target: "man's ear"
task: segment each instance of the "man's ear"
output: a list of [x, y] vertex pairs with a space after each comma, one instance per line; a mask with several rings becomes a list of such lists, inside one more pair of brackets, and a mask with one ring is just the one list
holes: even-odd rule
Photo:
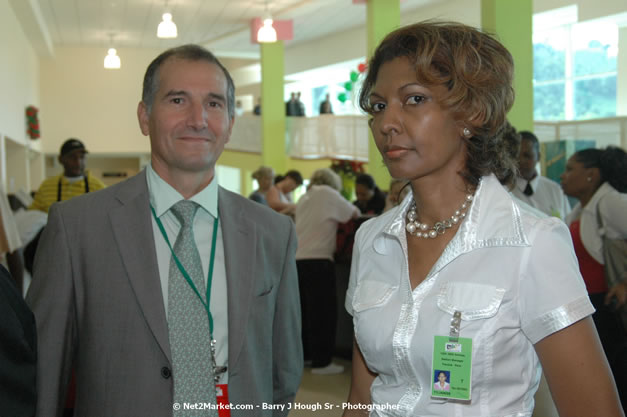
[[143, 135], [148, 136], [149, 134], [149, 115], [147, 107], [143, 101], [140, 101], [138, 105], [137, 111], [137, 115], [140, 128]]
[[231, 134], [235, 119], [234, 117], [231, 117], [229, 123], [228, 133], [227, 138], [225, 143], [228, 143], [230, 140]]
[[59, 155], [58, 157], [58, 161], [62, 166], [63, 164], [63, 157]]

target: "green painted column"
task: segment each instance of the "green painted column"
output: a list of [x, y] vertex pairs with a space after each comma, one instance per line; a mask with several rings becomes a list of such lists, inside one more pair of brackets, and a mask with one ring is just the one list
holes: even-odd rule
[[[368, 0], [367, 5], [367, 53], [368, 59], [373, 53], [377, 46], [386, 35], [400, 26], [400, 0]], [[369, 156], [368, 171], [374, 178], [378, 186], [385, 190], [389, 188], [390, 176], [386, 167], [382, 162], [382, 158], [374, 143], [372, 132], [369, 135]]]
[[513, 107], [508, 115], [508, 119], [517, 130], [533, 130], [533, 54], [532, 31], [533, 0], [481, 0], [481, 15], [482, 29], [490, 33], [496, 34], [498, 38], [512, 54], [515, 66], [514, 85], [516, 98]]
[[286, 124], [285, 107], [283, 98], [284, 86], [284, 45], [282, 40], [274, 43], [261, 43], [261, 73], [262, 77], [261, 86], [262, 132], [262, 164], [273, 168], [277, 173], [285, 173], [287, 166], [287, 156], [285, 139], [286, 135]]

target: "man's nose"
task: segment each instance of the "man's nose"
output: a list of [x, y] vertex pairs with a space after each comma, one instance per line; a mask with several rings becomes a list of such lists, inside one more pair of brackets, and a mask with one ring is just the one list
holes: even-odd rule
[[188, 124], [192, 127], [196, 129], [204, 129], [207, 125], [207, 121], [208, 115], [207, 110], [203, 104], [199, 103], [194, 103], [196, 104], [192, 104], [188, 121]]

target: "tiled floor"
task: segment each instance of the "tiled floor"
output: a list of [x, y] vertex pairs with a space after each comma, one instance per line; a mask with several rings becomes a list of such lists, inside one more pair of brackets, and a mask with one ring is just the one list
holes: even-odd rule
[[350, 384], [350, 360], [334, 359], [334, 362], [345, 366], [344, 373], [337, 375], [315, 375], [311, 373], [311, 368], [305, 368], [301, 385], [295, 400], [294, 409], [289, 413], [290, 417], [337, 417], [342, 415], [342, 403], [346, 402], [348, 395]]

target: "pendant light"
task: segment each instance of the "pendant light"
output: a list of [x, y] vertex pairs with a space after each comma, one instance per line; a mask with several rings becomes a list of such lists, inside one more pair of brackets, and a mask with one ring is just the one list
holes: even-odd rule
[[[176, 24], [172, 21], [172, 14], [166, 11], [162, 16], [162, 21], [158, 24], [157, 37], [162, 38], [177, 38], [177, 28]], [[166, 0], [165, 4], [165, 8], [167, 11], [167, 0]]]
[[257, 37], [257, 41], [260, 43], [273, 43], [277, 41], [277, 34], [275, 29], [273, 26], [273, 20], [268, 7], [268, 3], [266, 0], [265, 6], [265, 10], [263, 22], [263, 26], [258, 30]]
[[[108, 50], [108, 52], [104, 59], [104, 69], [119, 69], [121, 66], [121, 62], [120, 58], [117, 53], [116, 49], [111, 46]], [[114, 44], [113, 43], [113, 35], [110, 35], [110, 45]]]

